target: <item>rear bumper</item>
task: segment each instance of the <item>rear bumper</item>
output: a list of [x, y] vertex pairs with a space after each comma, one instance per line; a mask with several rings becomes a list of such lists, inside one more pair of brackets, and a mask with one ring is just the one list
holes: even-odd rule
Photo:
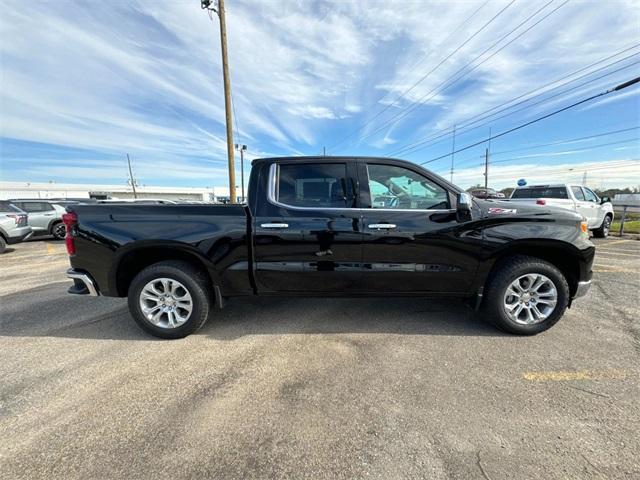
[[586, 281], [581, 281], [579, 282], [575, 293], [573, 297], [573, 299], [582, 297], [586, 295], [590, 289], [592, 281], [590, 280]]
[[88, 273], [82, 272], [72, 268], [67, 270], [67, 277], [74, 280], [74, 285], [68, 289], [68, 293], [72, 294], [96, 296], [100, 295], [96, 283]]
[[29, 225], [24, 227], [21, 227], [13, 229], [8, 233], [11, 234], [7, 236], [6, 241], [7, 244], [15, 244], [23, 241], [29, 238], [33, 233], [32, 229]]

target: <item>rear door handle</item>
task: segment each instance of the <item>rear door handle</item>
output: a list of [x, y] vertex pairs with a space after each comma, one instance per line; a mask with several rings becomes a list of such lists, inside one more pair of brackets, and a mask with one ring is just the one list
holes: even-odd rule
[[370, 229], [378, 229], [376, 230], [385, 229], [395, 229], [397, 226], [394, 224], [384, 223], [380, 223], [382, 224], [369, 224], [368, 227]]
[[284, 229], [289, 227], [290, 226], [286, 223], [265, 223], [260, 225], [262, 228], [279, 229]]

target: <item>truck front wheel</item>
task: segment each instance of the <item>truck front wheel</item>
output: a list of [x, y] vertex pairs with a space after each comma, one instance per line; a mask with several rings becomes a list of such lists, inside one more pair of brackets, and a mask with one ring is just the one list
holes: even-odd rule
[[607, 214], [604, 218], [603, 222], [599, 228], [593, 230], [594, 237], [599, 238], [604, 238], [608, 237], [612, 221], [611, 216]]
[[198, 330], [206, 321], [211, 308], [211, 292], [209, 280], [205, 274], [188, 263], [180, 261], [167, 261], [154, 264], [142, 270], [132, 281], [128, 293], [128, 301], [129, 309], [136, 323], [145, 331], [155, 336], [166, 339], [175, 339], [184, 337]]
[[500, 265], [489, 281], [485, 291], [483, 307], [486, 318], [500, 329], [513, 334], [532, 335], [545, 331], [558, 322], [566, 310], [569, 300], [569, 288], [563, 273], [553, 265], [539, 258], [524, 256], [514, 256]]

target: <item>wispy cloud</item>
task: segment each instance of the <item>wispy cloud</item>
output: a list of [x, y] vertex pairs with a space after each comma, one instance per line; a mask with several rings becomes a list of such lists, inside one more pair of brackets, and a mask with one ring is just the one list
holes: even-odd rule
[[[249, 144], [248, 160], [257, 156], [317, 153], [363, 125], [367, 126], [339, 147], [348, 153], [384, 153], [456, 123], [630, 45], [638, 33], [639, 14], [635, 1], [599, 2], [570, 2], [447, 90], [437, 88], [455, 78], [456, 72], [544, 4], [517, 1], [450, 58], [446, 57], [508, 4], [505, 0], [487, 2], [416, 2], [382, 1], [316, 2], [239, 0], [226, 3], [237, 141]], [[0, 93], [0, 130], [3, 179], [94, 178], [123, 178], [120, 160], [129, 151], [144, 182], [226, 183], [226, 153], [218, 20], [210, 21], [196, 0], [186, 2], [138, 0], [127, 2], [39, 2], [37, 7], [19, 0], [3, 0], [0, 21], [1, 88]], [[620, 116], [632, 117], [624, 108], [638, 111], [637, 90], [586, 107], [582, 114], [595, 116], [604, 108], [620, 108]], [[529, 118], [571, 97], [564, 96], [500, 121], [495, 128]], [[377, 130], [389, 117], [423, 101], [411, 114], [386, 126], [363, 141], [358, 138]], [[571, 93], [575, 98], [624, 77], [626, 72]], [[28, 157], [35, 148], [49, 148], [47, 159]], [[521, 30], [563, 2], [557, 0]], [[459, 142], [471, 141], [478, 132], [459, 137]], [[65, 163], [73, 149], [84, 152]], [[375, 116], [390, 102], [394, 102], [383, 115]]]

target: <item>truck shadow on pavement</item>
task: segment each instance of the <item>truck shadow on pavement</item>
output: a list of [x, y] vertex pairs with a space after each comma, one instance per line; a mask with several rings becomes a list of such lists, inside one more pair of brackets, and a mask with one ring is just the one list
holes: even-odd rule
[[[458, 300], [441, 300], [406, 298], [269, 298], [248, 297], [231, 299], [223, 310], [213, 309], [206, 325], [194, 336], [205, 336], [218, 341], [232, 341], [246, 336], [259, 335], [334, 334], [368, 333], [377, 334], [470, 336], [506, 336], [482, 320], [481, 316]], [[50, 337], [147, 341], [164, 341], [147, 334], [139, 329], [128, 312], [126, 299], [79, 297], [66, 294], [66, 284], [56, 283], [4, 296], [0, 302], [0, 336]]]

